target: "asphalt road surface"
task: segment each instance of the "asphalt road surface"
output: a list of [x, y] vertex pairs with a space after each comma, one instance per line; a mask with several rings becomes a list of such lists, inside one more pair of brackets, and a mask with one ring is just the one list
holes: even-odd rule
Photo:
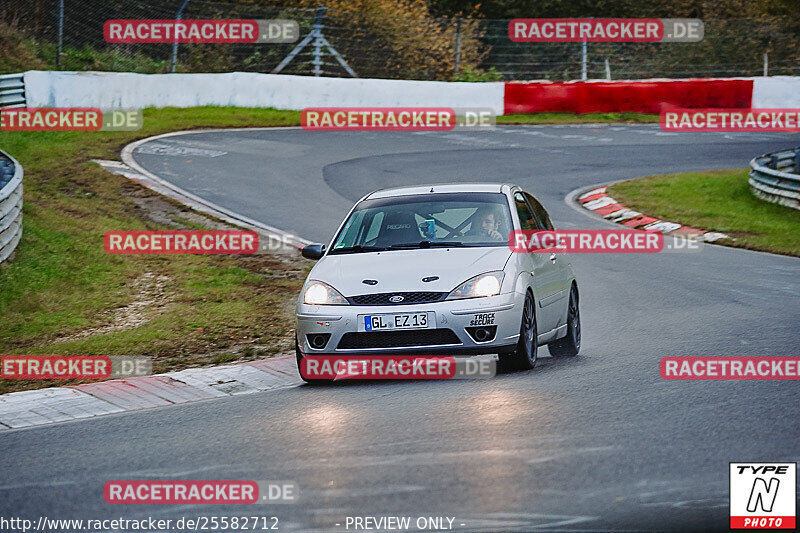
[[[0, 437], [0, 515], [33, 518], [164, 518], [245, 515], [278, 516], [280, 531], [345, 531], [346, 516], [454, 517], [452, 531], [728, 530], [728, 461], [800, 461], [800, 389], [796, 381], [667, 382], [659, 377], [658, 362], [663, 356], [716, 355], [799, 356], [800, 263], [799, 259], [708, 245], [695, 254], [572, 255], [582, 296], [583, 348], [577, 359], [555, 360], [545, 355], [533, 371], [500, 375], [492, 380], [346, 383], [323, 389], [306, 386], [3, 433]], [[140, 146], [133, 156], [145, 168], [195, 194], [260, 221], [316, 241], [327, 241], [353, 202], [376, 187], [460, 181], [495, 181], [521, 184], [543, 201], [557, 228], [607, 228], [605, 223], [569, 206], [563, 199], [572, 190], [603, 182], [658, 173], [745, 166], [754, 155], [800, 144], [798, 134], [667, 134], [650, 125], [632, 126], [513, 126], [482, 133], [315, 133], [294, 129], [212, 132], [159, 139]], [[300, 486], [301, 500], [294, 505], [222, 506], [111, 506], [103, 501], [103, 484], [110, 479], [206, 479], [293, 480]]]

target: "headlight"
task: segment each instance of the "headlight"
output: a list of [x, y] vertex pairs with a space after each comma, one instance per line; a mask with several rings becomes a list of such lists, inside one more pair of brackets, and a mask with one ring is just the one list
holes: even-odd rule
[[335, 289], [329, 285], [319, 281], [311, 280], [304, 289], [303, 294], [303, 300], [305, 304], [318, 305], [348, 305], [347, 300]]
[[496, 271], [479, 275], [472, 278], [463, 283], [451, 292], [446, 299], [449, 300], [493, 296], [499, 294], [504, 276], [504, 271]]

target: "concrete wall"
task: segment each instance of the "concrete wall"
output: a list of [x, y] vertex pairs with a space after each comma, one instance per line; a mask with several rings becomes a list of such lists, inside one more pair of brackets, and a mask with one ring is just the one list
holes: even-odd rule
[[332, 78], [251, 73], [189, 74], [147, 74], [88, 72], [27, 71], [25, 75], [27, 106], [121, 108], [219, 106], [254, 107], [269, 107], [299, 110], [308, 107], [338, 106], [345, 107], [416, 107], [469, 107], [492, 108], [498, 115], [503, 113], [504, 83], [474, 83]]
[[779, 77], [753, 78], [753, 85], [752, 108], [800, 108], [800, 77], [784, 76], [777, 76]]

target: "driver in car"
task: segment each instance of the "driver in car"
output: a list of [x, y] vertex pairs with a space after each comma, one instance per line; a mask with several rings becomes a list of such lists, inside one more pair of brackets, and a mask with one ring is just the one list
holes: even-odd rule
[[503, 236], [498, 230], [499, 226], [499, 222], [494, 211], [491, 207], [482, 207], [477, 210], [473, 216], [473, 225], [468, 235], [475, 237], [479, 237], [483, 240], [496, 241], [500, 241], [505, 240]]

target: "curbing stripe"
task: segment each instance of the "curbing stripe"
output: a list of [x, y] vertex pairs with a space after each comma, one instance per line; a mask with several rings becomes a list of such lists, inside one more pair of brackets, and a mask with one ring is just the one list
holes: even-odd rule
[[275, 361], [275, 365], [271, 365], [271, 368], [286, 375], [287, 375], [296, 380], [301, 379], [299, 373], [297, 366], [295, 356], [287, 356]]
[[249, 389], [253, 392], [261, 390], [268, 390], [273, 388], [276, 384], [276, 378], [271, 374], [250, 365], [243, 364], [234, 366], [220, 367], [217, 369], [222, 374], [228, 377], [229, 382], [236, 382], [241, 384]]
[[173, 404], [177, 404], [200, 400], [211, 397], [182, 382], [165, 376], [147, 376], [141, 377], [131, 378], [127, 380], [128, 384], [134, 387], [159, 397]]
[[224, 392], [211, 387], [206, 381], [197, 377], [196, 376], [201, 369], [188, 369], [177, 372], [163, 374], [167, 377], [182, 382], [191, 387], [199, 394], [203, 394], [208, 398], [223, 397], [229, 395]]
[[294, 356], [288, 355], [267, 359], [207, 368], [193, 368], [171, 373], [106, 381], [67, 387], [58, 387], [0, 395], [0, 430], [23, 428], [98, 416], [187, 403], [242, 394], [293, 387], [301, 383]]
[[[575, 201], [580, 207], [592, 211], [612, 223], [621, 224], [630, 228], [659, 231], [666, 235], [677, 234], [700, 234], [705, 242], [712, 242], [722, 239], [731, 238], [727, 235], [722, 233], [699, 230], [688, 226], [684, 226], [679, 223], [665, 221], [640, 213], [621, 204], [607, 194], [607, 186], [597, 187], [577, 195]], [[577, 193], [573, 192], [567, 198], [569, 204], [569, 198]]]
[[122, 412], [122, 409], [105, 401], [73, 388], [51, 388], [39, 390], [17, 392], [0, 396], [0, 424], [9, 428], [18, 428], [44, 424], [66, 420], [87, 418], [107, 414]]
[[582, 197], [579, 200], [580, 203], [583, 204], [600, 198], [604, 196], [604, 193], [596, 193], [588, 196]]
[[642, 213], [626, 208], [607, 215], [606, 214], [605, 218], [613, 222], [619, 223], [620, 222], [643, 215]]
[[600, 215], [605, 217], [610, 214], [619, 212], [621, 210], [625, 207], [618, 203], [614, 203], [597, 209], [596, 208], [595, 212]]
[[633, 228], [639, 228], [645, 225], [650, 224], [654, 222], [658, 222], [660, 220], [655, 218], [644, 215], [631, 219], [623, 223], [623, 225]]
[[169, 402], [129, 385], [123, 380], [113, 380], [104, 382], [81, 385], [76, 387], [89, 394], [113, 404], [125, 410], [135, 410], [161, 406], [169, 405]]
[[584, 200], [590, 196], [597, 194], [602, 194], [606, 193], [607, 188], [608, 187], [604, 186], [603, 187], [595, 188], [589, 191], [582, 194], [578, 197], [578, 200]]
[[599, 208], [614, 204], [619, 205], [614, 199], [604, 194], [600, 197], [583, 204], [583, 207], [590, 210], [595, 210]]
[[659, 231], [666, 234], [672, 233], [674, 231], [681, 228], [681, 224], [669, 222], [662, 221], [658, 221], [648, 225], [642, 228], [646, 230]]
[[678, 233], [697, 234], [701, 234], [702, 230], [687, 226], [681, 226], [681, 227], [677, 229], [672, 233]]
[[281, 379], [289, 381], [292, 381], [299, 377], [299, 375], [295, 364], [292, 365], [291, 372], [289, 372], [276, 366], [269, 366], [260, 361], [247, 362], [248, 365], [258, 368], [260, 370], [268, 372]]

